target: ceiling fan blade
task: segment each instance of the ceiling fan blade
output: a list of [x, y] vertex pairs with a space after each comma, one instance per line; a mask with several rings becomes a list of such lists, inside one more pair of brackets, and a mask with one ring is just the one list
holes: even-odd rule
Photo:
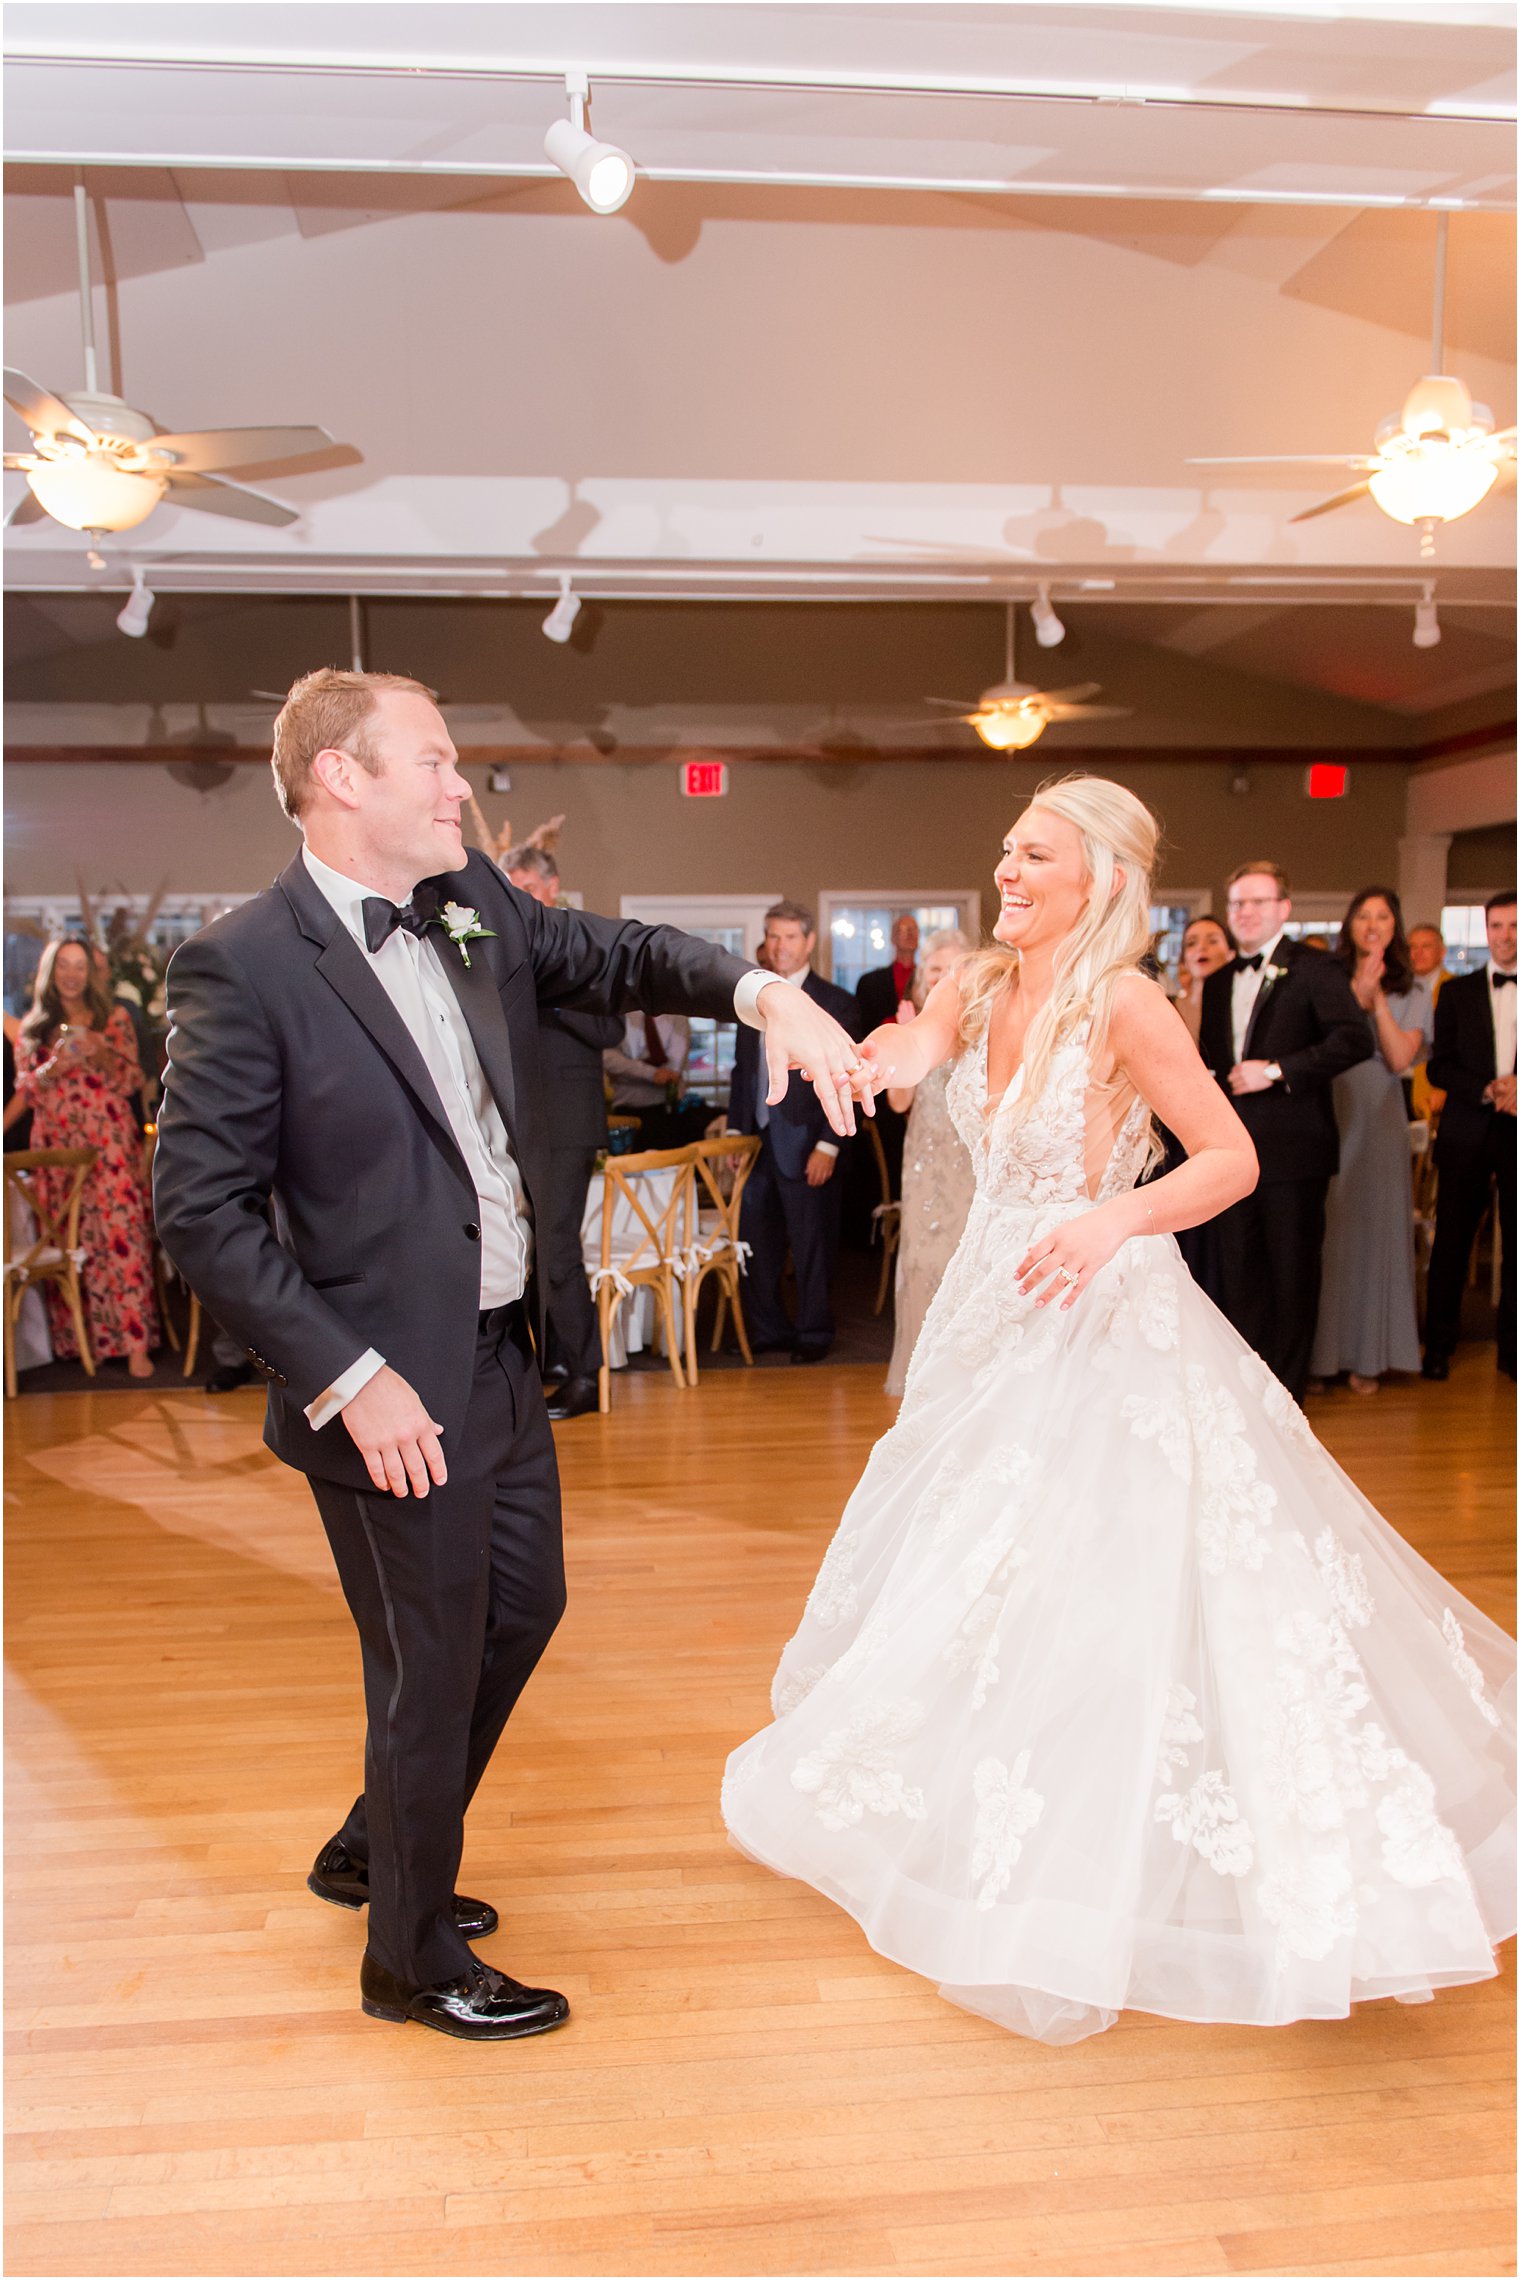
[[1086, 699], [1099, 693], [1101, 685], [1089, 682], [1059, 689], [1034, 691], [1034, 702], [1041, 707], [1080, 703]]
[[3, 456], [3, 466], [8, 471], [27, 471], [39, 464], [33, 453], [16, 453], [6, 452]]
[[949, 710], [965, 717], [970, 717], [967, 713], [968, 700], [953, 700], [927, 696], [923, 701], [927, 705]]
[[88, 443], [96, 442], [95, 435], [62, 400], [14, 368], [4, 368], [3, 396], [35, 435], [69, 433]]
[[1330, 454], [1251, 455], [1220, 457], [1190, 457], [1183, 463], [1190, 466], [1345, 465], [1377, 464], [1368, 454], [1337, 453]]
[[1052, 722], [1075, 720], [1115, 719], [1131, 717], [1132, 708], [1109, 705], [1072, 704], [1041, 708]]
[[331, 447], [335, 439], [321, 426], [268, 426], [163, 434], [153, 437], [150, 448], [174, 452], [177, 470], [204, 472], [279, 461], [322, 452]]
[[1298, 523], [1318, 517], [1352, 503], [1369, 493], [1370, 483], [1364, 480], [1290, 518], [1290, 523]]
[[9, 528], [46, 519], [46, 511], [28, 489], [5, 516], [5, 527]]
[[169, 476], [168, 503], [277, 527], [285, 527], [299, 519], [297, 511], [263, 494], [212, 476], [176, 471]]

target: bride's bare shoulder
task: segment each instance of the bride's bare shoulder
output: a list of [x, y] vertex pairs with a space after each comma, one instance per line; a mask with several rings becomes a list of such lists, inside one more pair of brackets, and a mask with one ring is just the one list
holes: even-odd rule
[[1162, 985], [1137, 967], [1118, 975], [1113, 985], [1109, 1021], [1109, 1040], [1116, 1059], [1124, 1062], [1133, 1052], [1171, 1045], [1179, 1034], [1187, 1038], [1186, 1028]]

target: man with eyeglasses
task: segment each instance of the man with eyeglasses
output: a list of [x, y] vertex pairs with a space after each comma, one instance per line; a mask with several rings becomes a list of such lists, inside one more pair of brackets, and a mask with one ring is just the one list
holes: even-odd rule
[[1373, 1053], [1373, 1037], [1340, 962], [1293, 940], [1285, 931], [1292, 907], [1287, 875], [1274, 861], [1252, 860], [1231, 873], [1225, 909], [1238, 956], [1205, 979], [1201, 1004], [1199, 1049], [1249, 1130], [1261, 1167], [1257, 1188], [1213, 1222], [1195, 1273], [1228, 1318], [1298, 1401], [1304, 1397], [1319, 1302], [1326, 1194], [1338, 1164], [1338, 1135], [1331, 1094], [1332, 1079]]

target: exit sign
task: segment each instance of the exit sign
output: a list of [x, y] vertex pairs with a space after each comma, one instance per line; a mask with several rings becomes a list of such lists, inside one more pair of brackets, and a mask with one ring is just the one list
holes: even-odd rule
[[1332, 800], [1344, 798], [1347, 794], [1349, 783], [1349, 767], [1343, 764], [1311, 763], [1306, 772], [1306, 788], [1309, 799]]
[[713, 798], [725, 796], [728, 788], [728, 771], [726, 763], [714, 760], [684, 761], [681, 770], [681, 789], [684, 795], [693, 798]]

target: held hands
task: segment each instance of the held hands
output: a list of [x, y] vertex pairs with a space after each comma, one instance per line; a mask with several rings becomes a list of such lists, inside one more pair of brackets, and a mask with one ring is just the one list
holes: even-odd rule
[[1271, 1089], [1276, 1080], [1268, 1074], [1270, 1065], [1266, 1060], [1257, 1059], [1239, 1062], [1230, 1070], [1228, 1081], [1230, 1089], [1236, 1095], [1260, 1092]]
[[867, 1114], [874, 1115], [874, 1077], [849, 1033], [801, 990], [776, 981], [761, 989], [755, 1005], [762, 1029], [768, 1077], [767, 1104], [774, 1107], [785, 1098], [791, 1068], [797, 1068], [810, 1081], [833, 1131], [843, 1137], [855, 1133], [854, 1101], [858, 1097]]
[[448, 1475], [439, 1440], [442, 1427], [430, 1417], [411, 1385], [389, 1366], [382, 1366], [341, 1410], [342, 1419], [363, 1458], [375, 1489], [405, 1498], [410, 1491], [420, 1498], [428, 1495], [430, 1484], [445, 1485]]
[[1069, 1311], [1079, 1294], [1135, 1231], [1126, 1225], [1122, 1206], [1111, 1203], [1096, 1207], [1036, 1238], [1014, 1271], [1023, 1295], [1039, 1290], [1035, 1305], [1041, 1308], [1058, 1301], [1060, 1311]]

